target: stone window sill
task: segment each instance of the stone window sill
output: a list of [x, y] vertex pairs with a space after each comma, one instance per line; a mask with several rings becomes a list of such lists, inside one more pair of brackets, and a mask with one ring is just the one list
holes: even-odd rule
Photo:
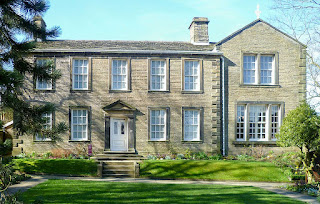
[[203, 141], [202, 140], [196, 141], [187, 141], [183, 140], [180, 142], [184, 143], [197, 144], [203, 143]]
[[248, 88], [281, 88], [281, 86], [279, 85], [270, 85], [256, 84], [258, 85], [252, 84], [240, 84], [239, 87]]
[[133, 91], [130, 90], [109, 90], [109, 93], [129, 93]]
[[70, 140], [67, 142], [91, 142], [91, 140]]
[[205, 92], [203, 91], [186, 91], [184, 90], [180, 92], [183, 94], [202, 94]]
[[270, 146], [274, 147], [278, 146], [276, 142], [277, 141], [233, 141], [232, 144], [236, 146], [248, 146], [252, 145], [261, 146]]
[[156, 142], [165, 143], [170, 141], [168, 140], [148, 140], [148, 142], [152, 142], [153, 144], [153, 142], [158, 143]]

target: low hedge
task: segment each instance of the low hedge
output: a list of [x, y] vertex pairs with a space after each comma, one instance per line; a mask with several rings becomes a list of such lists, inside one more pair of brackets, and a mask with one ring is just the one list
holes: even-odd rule
[[22, 172], [32, 174], [53, 174], [58, 175], [79, 176], [97, 176], [97, 165], [94, 160], [78, 159], [13, 159], [14, 168]]

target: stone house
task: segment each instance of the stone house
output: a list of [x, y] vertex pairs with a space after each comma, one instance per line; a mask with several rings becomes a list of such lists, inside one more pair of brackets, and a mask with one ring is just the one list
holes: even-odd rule
[[[119, 152], [133, 152], [141, 155], [169, 153], [184, 153], [187, 149], [197, 152], [232, 154], [240, 154], [244, 146], [250, 144], [267, 146], [266, 148], [277, 149], [274, 136], [279, 130], [282, 120], [286, 113], [297, 106], [305, 97], [306, 86], [305, 55], [305, 46], [299, 42], [260, 19], [256, 20], [217, 43], [209, 42], [208, 29], [208, 18], [195, 17], [189, 26], [190, 34], [190, 42], [126, 41], [98, 41], [58, 40], [39, 42], [29, 57], [33, 62], [41, 64], [51, 62], [55, 63], [55, 68], [61, 71], [62, 77], [56, 82], [38, 80], [29, 75], [25, 82], [24, 99], [32, 103], [52, 102], [57, 108], [54, 113], [43, 115], [47, 120], [46, 128], [51, 128], [56, 122], [66, 121], [71, 131], [61, 136], [63, 141], [53, 142], [46, 138], [33, 135], [22, 136], [23, 143], [16, 147], [25, 152], [46, 152], [56, 148], [74, 149], [78, 145], [87, 146], [91, 144], [94, 153]], [[39, 26], [46, 26], [42, 19], [36, 19]]]

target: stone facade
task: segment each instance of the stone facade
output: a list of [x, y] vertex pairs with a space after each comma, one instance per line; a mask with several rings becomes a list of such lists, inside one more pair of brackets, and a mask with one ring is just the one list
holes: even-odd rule
[[[265, 22], [258, 20], [248, 25], [246, 29], [216, 44], [222, 52], [225, 58], [225, 79], [226, 89], [225, 93], [227, 105], [226, 108], [226, 125], [225, 132], [227, 136], [227, 148], [229, 154], [240, 154], [244, 152], [244, 146], [248, 145], [263, 146], [266, 152], [270, 150], [279, 151], [283, 149], [276, 147], [276, 141], [266, 138], [267, 141], [250, 141], [248, 134], [245, 141], [237, 141], [236, 130], [237, 104], [281, 104], [281, 117], [297, 106], [306, 96], [306, 75], [305, 46], [289, 37]], [[275, 59], [275, 83], [272, 85], [264, 85], [260, 84], [254, 85], [246, 85], [243, 81], [243, 57], [246, 53], [250, 55], [273, 55]]]
[[[106, 106], [118, 100], [124, 101], [137, 109], [134, 118], [135, 125], [134, 132], [135, 141], [134, 149], [140, 154], [145, 155], [151, 153], [185, 152], [188, 148], [193, 151], [204, 151], [210, 153], [219, 151], [220, 137], [219, 127], [220, 121], [219, 115], [220, 91], [220, 56], [210, 56], [170, 55], [152, 56], [148, 55], [126, 54], [109, 55], [62, 53], [57, 54], [47, 53], [45, 54], [36, 54], [31, 57], [34, 59], [39, 58], [54, 58], [57, 69], [61, 70], [62, 76], [56, 83], [54, 91], [44, 91], [34, 90], [33, 78], [29, 76], [25, 84], [25, 100], [32, 102], [44, 101], [54, 103], [57, 107], [54, 118], [56, 123], [64, 121], [69, 124], [69, 107], [90, 107], [90, 140], [78, 142], [70, 141], [70, 133], [62, 135], [63, 141], [54, 143], [46, 141], [40, 142], [34, 140], [34, 136], [23, 136], [24, 143], [23, 148], [25, 152], [44, 152], [49, 151], [54, 148], [74, 149], [78, 146], [85, 146], [92, 143], [94, 153], [102, 153], [105, 148], [105, 116], [108, 114], [102, 109]], [[170, 134], [168, 141], [150, 141], [148, 131], [148, 107], [166, 107], [170, 108]], [[203, 141], [193, 142], [183, 141], [182, 128], [182, 107], [196, 107], [203, 108]], [[194, 94], [190, 93], [183, 93], [182, 88], [182, 59], [194, 59], [202, 61], [204, 92]], [[170, 72], [170, 87], [168, 91], [162, 92], [151, 92], [148, 87], [148, 59], [168, 59]], [[131, 90], [123, 92], [112, 92], [109, 87], [110, 79], [110, 65], [111, 59], [122, 58], [130, 60], [131, 76]], [[76, 91], [70, 89], [71, 83], [70, 75], [72, 58], [87, 58], [91, 63], [91, 77], [92, 89], [87, 91]], [[211, 105], [214, 104], [215, 108]]]
[[[71, 132], [62, 135], [62, 141], [55, 142], [45, 141], [35, 141], [35, 136], [27, 135], [20, 138], [23, 142], [22, 147], [24, 152], [45, 152], [50, 151], [54, 148], [61, 148], [73, 150], [85, 147], [92, 143], [94, 153], [102, 153], [110, 150], [111, 119], [116, 117], [125, 118], [128, 123], [128, 151], [134, 151], [142, 155], [164, 153], [184, 153], [188, 149], [195, 152], [234, 154], [242, 153], [245, 145], [261, 145], [267, 149], [276, 151], [280, 150], [275, 141], [271, 140], [269, 132], [265, 141], [253, 141], [249, 139], [248, 126], [244, 140], [238, 141], [236, 135], [237, 105], [244, 104], [248, 107], [252, 105], [277, 105], [281, 119], [290, 110], [294, 109], [305, 96], [306, 85], [305, 54], [305, 46], [260, 19], [255, 21], [217, 43], [209, 43], [207, 18], [194, 18], [189, 28], [191, 37], [190, 42], [111, 41], [72, 41], [68, 40], [39, 42], [36, 49], [30, 56], [31, 62], [40, 59], [53, 59], [57, 70], [61, 70], [62, 76], [53, 86], [53, 90], [43, 91], [35, 88], [33, 76], [27, 76], [23, 97], [28, 101], [34, 103], [50, 102], [56, 105], [57, 109], [53, 115], [53, 123], [65, 122], [71, 127], [70, 110], [79, 107], [88, 110], [89, 116], [89, 128], [88, 141], [71, 141]], [[272, 85], [264, 85], [258, 84], [248, 85], [243, 82], [243, 55], [252, 55], [258, 58], [263, 55], [271, 55], [274, 61]], [[161, 108], [166, 110], [167, 134], [164, 141], [150, 141], [150, 109]], [[115, 59], [121, 59], [126, 61], [128, 66], [128, 89], [124, 91], [117, 91], [111, 90], [111, 62]], [[89, 83], [88, 90], [72, 90], [72, 66], [73, 59], [84, 59], [88, 61], [89, 67]], [[200, 111], [200, 136], [198, 141], [185, 141], [183, 135], [184, 126], [183, 113], [186, 108]], [[150, 91], [150, 60], [162, 60], [166, 62], [167, 77], [166, 84], [168, 89], [161, 91]], [[200, 87], [199, 91], [192, 92], [184, 90], [184, 60], [194, 60], [200, 63]], [[260, 65], [256, 71], [260, 73]]]

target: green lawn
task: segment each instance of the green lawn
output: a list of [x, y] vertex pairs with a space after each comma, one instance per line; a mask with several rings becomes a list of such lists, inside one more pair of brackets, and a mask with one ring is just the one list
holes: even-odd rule
[[271, 203], [288, 203], [297, 204], [301, 202], [255, 187], [248, 187], [217, 185], [169, 184], [154, 184], [132, 183], [103, 182], [95, 181], [61, 180], [50, 180], [30, 189], [20, 196], [24, 203], [30, 203], [37, 201], [36, 203], [252, 203], [256, 204]]
[[147, 160], [142, 163], [141, 162], [140, 177], [158, 178], [179, 179], [189, 179], [212, 180], [223, 180], [246, 181], [254, 181], [277, 182], [288, 182], [289, 180], [280, 169], [273, 164], [268, 162], [251, 162], [227, 160], [217, 160], [219, 161], [207, 160], [198, 161], [192, 160]]

